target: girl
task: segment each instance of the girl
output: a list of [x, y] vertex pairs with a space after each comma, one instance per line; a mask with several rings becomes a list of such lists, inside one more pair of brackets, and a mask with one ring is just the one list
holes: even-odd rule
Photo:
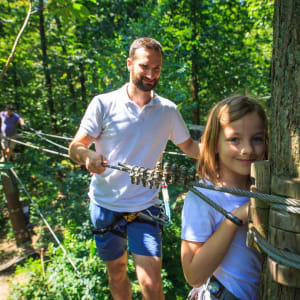
[[[243, 221], [243, 225], [239, 227], [226, 218], [191, 192], [187, 193], [182, 213], [182, 231], [181, 258], [184, 274], [187, 281], [192, 287], [201, 287], [191, 290], [190, 299], [235, 299], [252, 300], [257, 299], [257, 290], [261, 265], [259, 253], [246, 247], [246, 241], [249, 198], [236, 196], [231, 194], [199, 188], [202, 193]], [[267, 119], [264, 110], [256, 101], [245, 96], [233, 96], [222, 101], [212, 108], [209, 114], [206, 128], [202, 138], [203, 150], [198, 163], [198, 173], [202, 182], [219, 186], [239, 189], [250, 190], [250, 167], [252, 162], [266, 158], [268, 137], [267, 128]]]

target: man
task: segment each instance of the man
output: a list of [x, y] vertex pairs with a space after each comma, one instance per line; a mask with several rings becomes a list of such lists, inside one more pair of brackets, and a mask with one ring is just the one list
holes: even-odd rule
[[[140, 212], [158, 214], [160, 209], [155, 206], [161, 202], [158, 198], [158, 190], [131, 184], [129, 174], [125, 172], [103, 167], [102, 163], [106, 162], [116, 166], [119, 162], [153, 169], [159, 160], [168, 140], [172, 140], [180, 149], [188, 155], [195, 158], [199, 157], [199, 143], [192, 140], [176, 105], [167, 99], [161, 97], [153, 92], [159, 80], [162, 63], [162, 51], [160, 43], [151, 38], [139, 38], [132, 43], [127, 61], [127, 65], [130, 75], [129, 83], [125, 85], [120, 89], [109, 93], [96, 96], [91, 102], [83, 118], [79, 129], [69, 147], [69, 154], [74, 161], [85, 165], [88, 171], [93, 173], [89, 191], [91, 219], [96, 229], [110, 229], [113, 225], [113, 230], [109, 230], [103, 234], [96, 234], [95, 238], [99, 256], [106, 263], [108, 274], [110, 290], [113, 298], [122, 300], [131, 299], [131, 286], [126, 272], [127, 266], [127, 241], [135, 263], [137, 276], [144, 299], [159, 300], [164, 298], [161, 279], [161, 230], [157, 224], [137, 221], [128, 222], [122, 217], [123, 213]], [[95, 143], [96, 152], [89, 149], [91, 143]], [[127, 239], [119, 233], [127, 233]]]
[[15, 146], [14, 142], [7, 139], [6, 137], [14, 139], [16, 138], [17, 125], [20, 124], [18, 125], [24, 126], [24, 121], [17, 113], [13, 112], [13, 107], [11, 104], [7, 105], [5, 111], [1, 111], [0, 113], [1, 121], [1, 154], [1, 160], [4, 161], [5, 159], [10, 162], [10, 160], [13, 155], [13, 150]]

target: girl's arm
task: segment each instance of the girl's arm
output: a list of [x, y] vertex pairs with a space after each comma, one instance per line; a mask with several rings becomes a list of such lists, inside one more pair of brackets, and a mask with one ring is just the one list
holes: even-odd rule
[[[205, 243], [182, 240], [181, 247], [181, 260], [184, 274], [187, 282], [192, 286], [197, 287], [205, 283], [208, 278], [212, 275], [224, 258], [229, 248], [237, 230], [238, 226], [233, 223], [229, 220], [225, 218], [224, 220], [218, 228]], [[248, 202], [243, 205], [232, 212], [236, 216], [242, 220], [245, 225], [248, 220]]]

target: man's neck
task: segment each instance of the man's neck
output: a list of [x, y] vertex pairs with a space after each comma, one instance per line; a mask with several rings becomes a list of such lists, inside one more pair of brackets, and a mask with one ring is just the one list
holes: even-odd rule
[[143, 91], [136, 87], [133, 83], [129, 83], [127, 86], [127, 93], [130, 99], [136, 103], [140, 108], [143, 108], [146, 104], [150, 102], [153, 97], [153, 90], [146, 92]]

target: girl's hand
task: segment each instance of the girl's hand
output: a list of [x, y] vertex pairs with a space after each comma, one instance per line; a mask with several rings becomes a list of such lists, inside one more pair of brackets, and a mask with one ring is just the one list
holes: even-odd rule
[[236, 209], [232, 211], [232, 214], [242, 220], [243, 224], [247, 224], [248, 222], [249, 203], [249, 201], [244, 204]]

